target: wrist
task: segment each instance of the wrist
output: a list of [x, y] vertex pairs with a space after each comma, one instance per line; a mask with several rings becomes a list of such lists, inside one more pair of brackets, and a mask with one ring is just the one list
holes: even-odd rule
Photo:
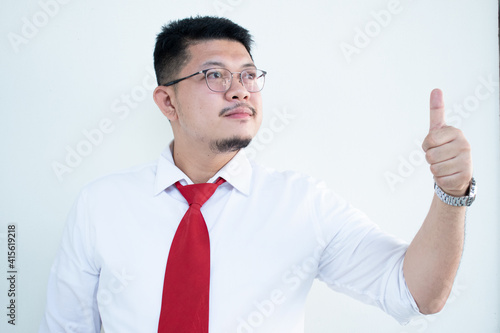
[[454, 206], [470, 206], [475, 199], [476, 193], [476, 183], [474, 178], [472, 178], [467, 189], [461, 193], [458, 193], [458, 195], [454, 195], [450, 193], [443, 191], [435, 182], [434, 186], [435, 192], [441, 201], [449, 205]]

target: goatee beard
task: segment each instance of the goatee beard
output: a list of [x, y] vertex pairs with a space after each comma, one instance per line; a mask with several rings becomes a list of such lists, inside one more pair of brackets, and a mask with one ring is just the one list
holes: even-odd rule
[[215, 153], [225, 153], [234, 152], [246, 147], [249, 145], [252, 139], [250, 138], [245, 138], [233, 137], [233, 138], [218, 140], [212, 143], [211, 146], [211, 150]]

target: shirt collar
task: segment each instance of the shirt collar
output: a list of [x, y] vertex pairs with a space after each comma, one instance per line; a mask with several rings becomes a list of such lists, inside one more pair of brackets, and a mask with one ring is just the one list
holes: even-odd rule
[[[252, 174], [252, 167], [245, 153], [244, 149], [240, 149], [238, 153], [207, 182], [215, 182], [220, 176], [228, 183], [243, 194], [248, 196], [250, 192], [250, 185]], [[157, 195], [170, 186], [174, 185], [178, 180], [185, 184], [193, 184], [189, 177], [176, 166], [173, 159], [170, 145], [164, 149], [159, 158], [156, 172], [154, 188], [154, 195]]]

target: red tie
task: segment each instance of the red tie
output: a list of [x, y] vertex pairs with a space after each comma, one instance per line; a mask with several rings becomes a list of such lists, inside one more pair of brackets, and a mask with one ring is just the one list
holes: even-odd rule
[[220, 184], [225, 183], [224, 179], [220, 178], [214, 183], [207, 183], [182, 186], [178, 181], [175, 185], [188, 203], [189, 207], [178, 227], [173, 239], [168, 257], [164, 281], [163, 294], [158, 331], [160, 333], [208, 333], [209, 321], [209, 295], [210, 273], [210, 241], [206, 224], [200, 210], [202, 205], [210, 198]]

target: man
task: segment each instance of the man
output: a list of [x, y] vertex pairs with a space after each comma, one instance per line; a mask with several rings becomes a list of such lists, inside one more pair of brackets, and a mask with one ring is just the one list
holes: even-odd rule
[[[332, 288], [380, 308], [404, 324], [418, 314], [436, 313], [442, 309], [450, 292], [459, 263], [463, 245], [465, 210], [475, 197], [470, 148], [462, 133], [444, 123], [444, 108], [441, 91], [433, 90], [430, 102], [430, 131], [422, 145], [436, 182], [436, 191], [428, 214], [421, 228], [410, 245], [382, 232], [367, 217], [313, 179], [291, 172], [280, 173], [252, 163], [246, 158], [244, 150], [258, 131], [262, 118], [261, 91], [266, 73], [255, 66], [250, 51], [251, 37], [246, 30], [225, 18], [197, 17], [172, 22], [158, 35], [155, 51], [155, 68], [159, 85], [154, 92], [154, 101], [171, 123], [174, 139], [155, 163], [105, 177], [90, 184], [83, 190], [70, 215], [49, 282], [47, 309], [39, 332], [99, 332], [101, 326], [108, 332], [303, 332], [305, 299], [315, 277], [323, 280]], [[204, 262], [191, 266], [192, 272], [172, 271], [173, 261], [182, 268], [187, 259], [175, 257], [178, 233], [193, 205], [185, 195], [185, 189], [216, 182], [206, 202], [198, 204], [197, 219], [202, 218], [209, 235], [209, 299], [194, 291], [205, 281], [182, 283], [204, 274], [193, 271]], [[190, 309], [206, 303], [206, 308], [193, 314]], [[196, 249], [195, 257], [206, 256]], [[181, 274], [177, 280], [171, 280], [172, 275]]]

